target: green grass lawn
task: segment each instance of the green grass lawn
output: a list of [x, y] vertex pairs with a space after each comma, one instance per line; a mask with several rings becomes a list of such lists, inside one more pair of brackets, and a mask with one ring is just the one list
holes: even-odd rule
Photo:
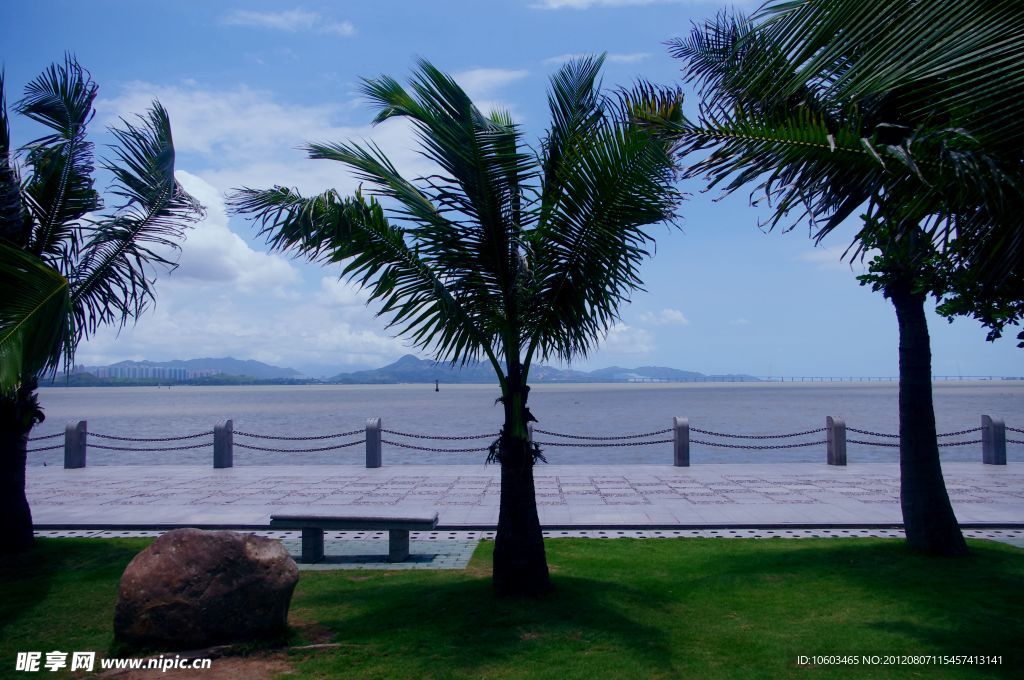
[[[303, 572], [293, 600], [291, 644], [336, 643], [340, 646], [302, 651], [253, 653], [250, 677], [291, 667], [291, 677], [448, 678], [568, 678], [921, 677], [1024, 677], [1024, 551], [990, 542], [971, 542], [973, 554], [965, 559], [937, 560], [913, 555], [898, 540], [852, 539], [709, 539], [609, 540], [559, 539], [546, 542], [556, 593], [540, 601], [497, 601], [491, 593], [488, 573], [493, 543], [482, 543], [467, 571], [357, 571]], [[111, 624], [119, 574], [146, 540], [42, 540], [30, 557], [5, 560], [0, 568], [0, 677], [31, 676], [13, 673], [16, 651], [95, 650], [101, 657], [113, 653]], [[1003, 660], [999, 666], [797, 666], [798, 655], [997, 655]], [[259, 665], [272, 656], [278, 665]]]

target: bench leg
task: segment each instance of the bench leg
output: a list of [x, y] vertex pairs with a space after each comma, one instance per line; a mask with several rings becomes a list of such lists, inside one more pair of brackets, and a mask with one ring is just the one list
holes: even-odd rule
[[389, 531], [389, 551], [388, 562], [398, 562], [405, 561], [409, 556], [409, 531], [393, 529]]
[[302, 550], [300, 562], [305, 563], [314, 563], [322, 561], [324, 557], [324, 530], [317, 528], [308, 528], [302, 528]]

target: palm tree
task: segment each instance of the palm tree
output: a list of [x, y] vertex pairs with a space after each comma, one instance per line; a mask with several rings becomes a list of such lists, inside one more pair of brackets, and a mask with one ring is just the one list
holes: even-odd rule
[[166, 256], [183, 236], [183, 227], [198, 216], [202, 208], [174, 181], [174, 147], [167, 113], [156, 101], [146, 116], [112, 131], [117, 143], [104, 167], [114, 176], [111, 192], [121, 204], [111, 212], [103, 212], [103, 203], [93, 184], [93, 147], [85, 135], [97, 89], [88, 72], [69, 56], [62, 65], [53, 65], [25, 88], [25, 95], [14, 110], [47, 128], [47, 133], [12, 155], [3, 79], [0, 75], [0, 290], [0, 471], [0, 552], [20, 551], [32, 545], [32, 518], [25, 494], [26, 449], [30, 432], [44, 417], [35, 393], [39, 377], [71, 364], [76, 345], [104, 324], [121, 324], [139, 316], [153, 298], [153, 265], [173, 266]]
[[274, 249], [298, 253], [312, 261], [341, 264], [341, 275], [366, 286], [393, 328], [438, 359], [458, 364], [485, 358], [493, 367], [500, 385], [505, 422], [488, 458], [501, 465], [501, 494], [492, 581], [499, 595], [532, 595], [548, 591], [550, 583], [535, 498], [533, 467], [542, 452], [528, 440], [528, 374], [535, 358], [567, 361], [587, 354], [616, 320], [619, 306], [641, 283], [638, 271], [650, 239], [644, 228], [671, 219], [681, 198], [675, 187], [671, 145], [632, 121], [639, 108], [673, 118], [681, 102], [677, 93], [640, 103], [623, 93], [613, 99], [602, 95], [596, 82], [604, 57], [569, 62], [552, 78], [548, 99], [552, 122], [536, 152], [523, 145], [521, 130], [504, 111], [482, 114], [454, 80], [424, 60], [419, 62], [408, 90], [388, 76], [364, 81], [361, 90], [378, 111], [374, 123], [402, 117], [414, 126], [424, 155], [436, 165], [436, 172], [415, 182], [405, 179], [376, 146], [353, 143], [309, 144], [310, 158], [335, 160], [352, 169], [367, 190], [345, 197], [332, 190], [309, 198], [281, 186], [266, 190], [241, 189], [232, 199], [233, 208], [256, 219]]
[[[681, 142], [681, 154], [700, 153], [684, 173], [730, 192], [751, 184], [770, 201], [774, 213], [768, 225], [792, 228], [800, 218], [810, 218], [813, 237], [819, 241], [850, 216], [861, 212], [862, 226], [850, 251], [854, 256], [879, 248], [863, 282], [870, 283], [893, 303], [899, 324], [901, 501], [908, 544], [929, 553], [956, 555], [967, 551], [943, 483], [932, 406], [930, 345], [924, 309], [928, 294], [946, 298], [949, 313], [972, 313], [997, 334], [1007, 322], [1020, 318], [1024, 244], [1020, 218], [1024, 135], [1015, 106], [1024, 92], [1024, 19], [1012, 0], [950, 3], [939, 0], [795, 0], [767, 5], [750, 21], [724, 14], [669, 45], [673, 55], [685, 61], [684, 75], [704, 96], [698, 121], [665, 125]], [[988, 306], [970, 301], [988, 290]]]

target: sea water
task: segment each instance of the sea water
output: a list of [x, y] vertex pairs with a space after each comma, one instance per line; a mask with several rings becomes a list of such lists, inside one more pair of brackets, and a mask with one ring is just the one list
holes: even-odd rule
[[[238, 444], [283, 449], [315, 448], [362, 439], [367, 418], [380, 417], [385, 440], [432, 448], [484, 449], [492, 439], [454, 440], [413, 439], [389, 432], [449, 436], [496, 435], [502, 423], [498, 385], [415, 385], [196, 386], [154, 387], [43, 387], [38, 394], [47, 419], [32, 432], [33, 438], [62, 432], [69, 421], [87, 420], [89, 433], [88, 465], [165, 464], [212, 465], [212, 437], [159, 443], [138, 443], [98, 438], [95, 434], [135, 438], [174, 437], [212, 431], [217, 423], [231, 418], [235, 432], [291, 437], [316, 436], [358, 430], [356, 435], [333, 439], [297, 441], [267, 440], [235, 434], [234, 464], [365, 464], [363, 444], [328, 452], [282, 453], [242, 449]], [[540, 384], [533, 387], [528, 401], [538, 429], [562, 434], [605, 437], [657, 432], [639, 441], [671, 439], [672, 417], [688, 417], [691, 428], [730, 434], [783, 434], [824, 428], [826, 416], [842, 417], [849, 427], [887, 434], [898, 433], [897, 386], [893, 383], [762, 383]], [[934, 386], [935, 414], [939, 433], [978, 428], [982, 413], [1005, 420], [1007, 426], [1024, 429], [1024, 382], [995, 380], [975, 382], [939, 381]], [[543, 447], [548, 462], [555, 464], [672, 464], [672, 443], [636, 446]], [[744, 450], [691, 444], [691, 464], [759, 462], [824, 462], [825, 444], [791, 449]], [[383, 464], [484, 464], [486, 452], [433, 453], [383, 444]], [[849, 443], [849, 463], [897, 461], [897, 449]], [[824, 440], [824, 432], [788, 439], [725, 439], [691, 431], [691, 439], [761, 445]], [[942, 448], [943, 461], [981, 461], [981, 444]], [[206, 444], [198, 449], [139, 453], [101, 449], [97, 446], [152, 448], [198, 444]], [[29, 465], [62, 465], [63, 449], [29, 454]], [[1007, 444], [1009, 461], [1024, 461], [1024, 444]], [[848, 439], [896, 442], [890, 438], [849, 433]], [[581, 441], [536, 433], [539, 442], [576, 442]], [[30, 442], [30, 449], [63, 443], [59, 438]], [[943, 440], [964, 441], [980, 439], [979, 431]], [[1024, 434], [1007, 431], [1008, 438], [1024, 440]]]

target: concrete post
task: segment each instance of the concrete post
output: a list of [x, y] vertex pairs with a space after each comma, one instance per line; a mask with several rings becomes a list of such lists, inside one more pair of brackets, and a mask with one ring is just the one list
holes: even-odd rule
[[845, 421], [841, 418], [835, 418], [829, 415], [826, 420], [827, 442], [827, 465], [845, 466], [847, 464], [846, 441], [846, 430]]
[[74, 469], [86, 467], [87, 447], [87, 421], [69, 422], [65, 429], [65, 446], [64, 469]]
[[233, 421], [229, 419], [219, 424], [215, 425], [214, 432], [214, 458], [213, 465], [215, 469], [228, 468], [233, 467]]
[[533, 423], [531, 422], [527, 424], [528, 441], [532, 443], [534, 438]]
[[993, 418], [987, 415], [981, 415], [983, 464], [1006, 465], [1006, 443], [1005, 424], [1003, 420]]
[[689, 467], [690, 463], [689, 438], [689, 427], [688, 418], [673, 417], [673, 440], [674, 466], [679, 467]]
[[369, 418], [366, 422], [365, 436], [366, 468], [378, 468], [382, 466], [381, 438], [381, 431], [382, 427], [380, 418]]

